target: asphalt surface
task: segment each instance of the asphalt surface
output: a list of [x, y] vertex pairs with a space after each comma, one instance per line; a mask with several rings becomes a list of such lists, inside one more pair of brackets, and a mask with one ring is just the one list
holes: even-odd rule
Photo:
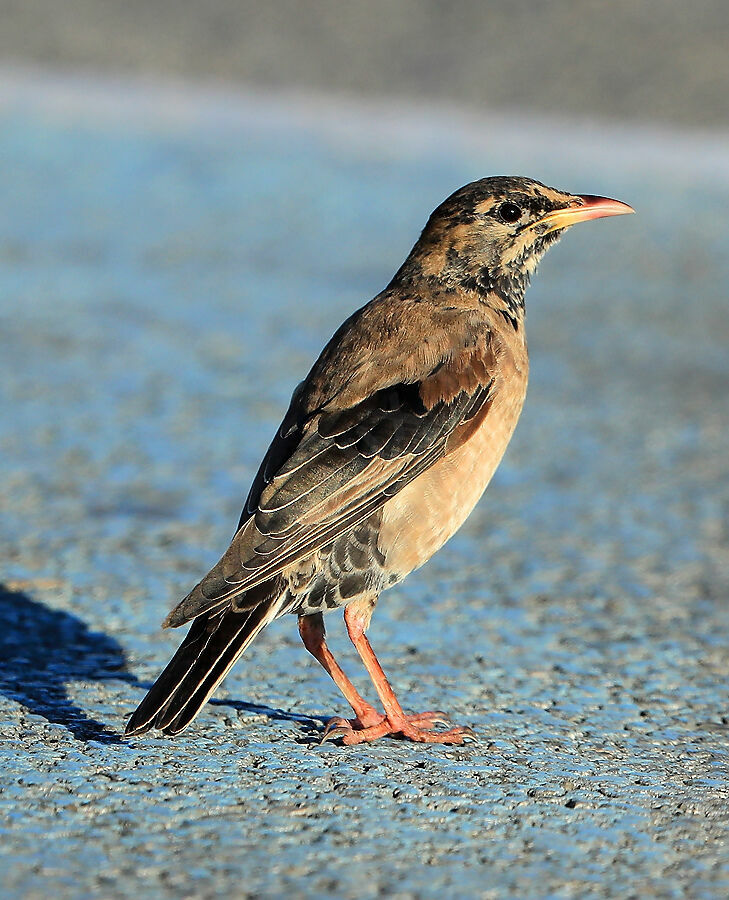
[[[0, 486], [0, 575], [0, 882], [5, 897], [645, 897], [716, 898], [729, 893], [728, 715], [729, 461], [729, 172], [722, 141], [505, 119], [441, 116], [433, 111], [160, 89], [149, 86], [51, 84], [0, 78]], [[354, 748], [317, 744], [323, 720], [345, 711], [343, 700], [299, 644], [293, 617], [278, 621], [254, 645], [192, 728], [180, 738], [122, 739], [123, 724], [180, 639], [158, 627], [165, 613], [226, 547], [252, 476], [295, 383], [342, 318], [382, 287], [409, 249], [429, 212], [450, 190], [477, 176], [528, 173], [562, 188], [617, 196], [635, 206], [636, 216], [580, 226], [549, 253], [527, 297], [532, 371], [527, 407], [506, 457], [485, 497], [462, 531], [429, 565], [382, 598], [369, 634], [408, 709], [442, 707], [478, 733], [479, 743], [459, 748], [426, 747], [390, 740]], [[336, 614], [328, 629], [347, 669], [363, 680]]]

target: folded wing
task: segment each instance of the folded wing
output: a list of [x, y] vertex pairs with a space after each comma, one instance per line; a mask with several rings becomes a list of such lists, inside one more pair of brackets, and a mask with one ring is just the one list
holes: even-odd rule
[[296, 418], [296, 397], [257, 475], [238, 530], [227, 552], [213, 569], [171, 613], [164, 625], [177, 626], [202, 614], [228, 606], [242, 611], [249, 608], [247, 592], [328, 544], [338, 534], [362, 521], [442, 456], [455, 429], [473, 419], [490, 399], [495, 384], [483, 359], [475, 366], [472, 349], [468, 360], [452, 360], [438, 366], [419, 382], [381, 388], [347, 409], [317, 410], [302, 421]]

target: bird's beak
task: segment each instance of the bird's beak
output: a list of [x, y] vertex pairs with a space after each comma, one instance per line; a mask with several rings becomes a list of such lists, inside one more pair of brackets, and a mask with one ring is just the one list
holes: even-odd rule
[[580, 222], [603, 217], [629, 214], [635, 212], [633, 208], [623, 202], [605, 197], [590, 195], [577, 195], [568, 207], [556, 210], [547, 214], [536, 223], [539, 226], [547, 225], [546, 230], [542, 231], [543, 235], [555, 230], [566, 228]]

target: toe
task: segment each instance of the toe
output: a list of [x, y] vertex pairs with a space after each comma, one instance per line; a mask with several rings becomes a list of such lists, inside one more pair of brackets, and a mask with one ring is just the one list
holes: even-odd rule
[[365, 742], [371, 742], [393, 732], [391, 724], [385, 719], [377, 725], [356, 731], [352, 730], [346, 734], [342, 734], [342, 741], [345, 745], [349, 746]]
[[439, 725], [449, 729], [453, 724], [444, 711], [434, 710], [406, 716], [407, 721], [416, 728], [427, 729], [432, 729]]
[[452, 728], [446, 731], [436, 731], [425, 728], [416, 727], [410, 723], [405, 723], [403, 727], [398, 727], [398, 732], [405, 738], [418, 742], [450, 744], [455, 744], [459, 745], [469, 741], [476, 741], [476, 735], [470, 727], [464, 726], [460, 726]]

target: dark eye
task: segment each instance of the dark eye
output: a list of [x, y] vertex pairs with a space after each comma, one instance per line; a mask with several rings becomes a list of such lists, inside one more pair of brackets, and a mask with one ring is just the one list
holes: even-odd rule
[[508, 224], [512, 224], [518, 221], [522, 215], [522, 209], [512, 202], [506, 201], [499, 206], [497, 211], [499, 216], [502, 221]]

